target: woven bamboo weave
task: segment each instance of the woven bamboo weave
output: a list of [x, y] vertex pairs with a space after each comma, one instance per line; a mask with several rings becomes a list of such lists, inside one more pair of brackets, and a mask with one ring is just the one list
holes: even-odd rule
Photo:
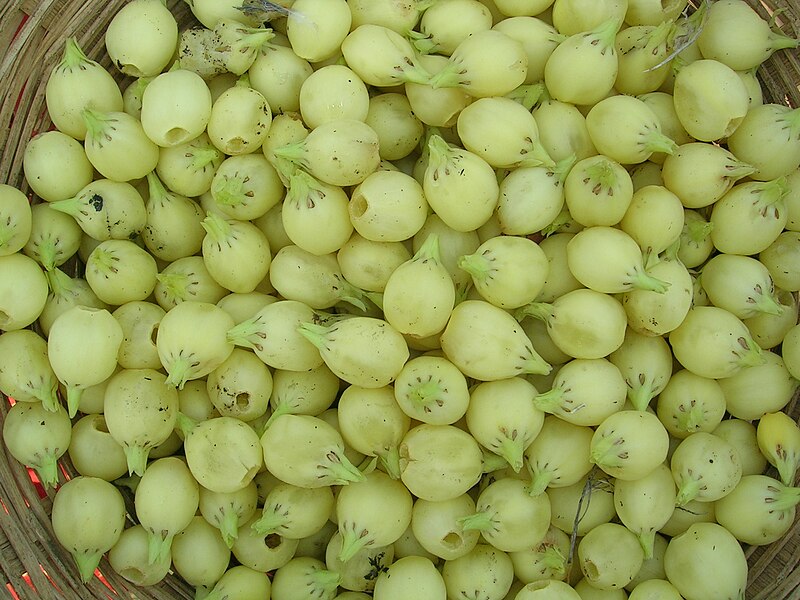
[[[87, 55], [102, 64], [122, 83], [128, 82], [111, 67], [104, 45], [104, 31], [113, 16], [127, 0], [3, 0], [0, 6], [0, 182], [16, 186], [27, 193], [22, 166], [24, 148], [32, 136], [51, 127], [46, 111], [44, 90], [49, 72], [60, 61], [66, 39], [74, 35]], [[0, 597], [71, 600], [131, 598], [136, 599], [189, 599], [194, 597], [194, 590], [173, 573], [158, 585], [146, 588], [137, 588], [113, 572], [104, 558], [100, 565], [101, 576], [82, 585], [72, 558], [55, 540], [49, 517], [54, 492], [42, 496], [32, 482], [27, 470], [10, 456], [0, 443]], [[750, 567], [747, 600], [800, 600], [800, 519], [787, 535], [772, 545], [746, 549]], [[800, 108], [800, 50], [776, 52], [758, 71], [766, 102], [777, 102]], [[800, 38], [800, 0], [747, 0], [767, 20], [773, 15], [784, 34]], [[183, 26], [195, 23], [187, 5], [181, 0], [167, 0], [168, 5]], [[797, 396], [784, 410], [800, 422], [800, 402]], [[0, 428], [10, 404], [0, 395]], [[67, 460], [62, 460], [63, 480], [75, 473]]]

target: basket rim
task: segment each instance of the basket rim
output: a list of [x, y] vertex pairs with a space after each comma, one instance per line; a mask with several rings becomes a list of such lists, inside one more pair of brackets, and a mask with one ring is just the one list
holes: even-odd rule
[[[64, 39], [69, 35], [76, 35], [84, 50], [107, 68], [110, 62], [103, 52], [103, 37], [95, 26], [107, 20], [127, 0], [108, 0], [99, 13], [91, 8], [100, 3], [81, 0], [12, 0], [4, 7], [0, 7], [0, 40], [7, 41], [0, 65], [0, 115], [9, 126], [0, 130], [0, 181], [28, 190], [21, 170], [24, 146], [32, 133], [51, 128], [43, 101], [45, 76], [60, 57]], [[4, 447], [0, 455], [0, 558], [0, 571], [11, 594], [21, 598], [86, 598], [87, 589], [95, 598], [112, 598], [116, 595], [154, 599], [194, 598], [194, 590], [173, 575], [161, 585], [148, 590], [136, 588], [112, 571], [105, 558], [101, 566], [108, 583], [99, 578], [85, 586], [76, 581], [76, 573], [68, 553], [58, 550], [48, 518], [53, 492], [42, 495], [30, 479], [30, 471], [17, 464]], [[746, 553], [751, 569], [748, 587], [749, 600], [795, 599], [800, 593], [800, 518], [796, 518], [791, 534], [791, 546], [748, 547]], [[800, 56], [795, 52], [785, 52], [758, 73], [774, 101], [800, 107]], [[784, 28], [796, 36], [800, 33], [800, 0], [746, 0], [763, 16], [768, 16], [776, 9], [784, 8]], [[800, 395], [799, 391], [785, 410], [800, 422]], [[183, 0], [169, 0], [168, 5], [188, 19], [188, 9]], [[0, 425], [4, 422], [9, 405], [4, 398], [0, 400]], [[35, 593], [24, 582], [23, 572], [35, 588]], [[74, 475], [67, 463], [63, 475]], [[49, 560], [46, 572], [40, 552]], [[764, 588], [750, 590], [756, 582]], [[783, 547], [788, 548], [788, 556], [781, 553]], [[788, 81], [794, 88], [785, 92]], [[127, 79], [116, 73], [119, 82]]]

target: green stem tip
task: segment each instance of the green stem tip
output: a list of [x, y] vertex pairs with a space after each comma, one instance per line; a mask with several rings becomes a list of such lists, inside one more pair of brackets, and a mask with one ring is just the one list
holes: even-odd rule
[[636, 289], [651, 291], [662, 294], [665, 293], [670, 286], [669, 282], [661, 280], [650, 275], [644, 270], [637, 270], [633, 278], [632, 286]]
[[400, 463], [399, 446], [395, 444], [391, 446], [386, 450], [378, 454], [378, 458], [385, 471], [392, 479], [399, 480], [401, 474]]
[[739, 360], [737, 361], [742, 367], [755, 366], [759, 366], [765, 364], [767, 359], [762, 348], [749, 336], [741, 336], [737, 341], [741, 349], [736, 351], [735, 353]]
[[107, 133], [111, 126], [112, 119], [108, 114], [89, 108], [85, 108], [82, 112], [82, 117], [87, 130], [86, 139], [97, 140], [107, 136]]
[[342, 545], [338, 557], [340, 561], [344, 563], [348, 561], [366, 546], [372, 539], [368, 532], [364, 531], [357, 532], [351, 528], [347, 528], [341, 531]]
[[[627, 397], [636, 410], [645, 411], [656, 394], [654, 388], [654, 384], [651, 378], [645, 378], [644, 383], [628, 387], [627, 393]], [[641, 381], [638, 379], [633, 379], [636, 381]]]
[[655, 541], [655, 530], [648, 530], [637, 533], [637, 538], [644, 553], [645, 560], [653, 558], [653, 553]]
[[699, 480], [693, 479], [682, 478], [679, 483], [675, 502], [677, 507], [682, 507], [684, 506], [696, 498], [701, 488], [701, 484]]
[[143, 475], [147, 465], [147, 462], [150, 451], [149, 447], [138, 445], [125, 445], [123, 448], [127, 462], [129, 475], [135, 474], [141, 476]]
[[170, 560], [171, 548], [174, 535], [164, 532], [157, 533], [147, 530], [148, 546], [148, 564], [153, 564], [158, 563], [162, 564]]
[[251, 529], [260, 535], [266, 535], [276, 533], [286, 522], [288, 518], [284, 515], [279, 513], [274, 505], [265, 505], [260, 518], [251, 524]]
[[211, 239], [220, 244], [230, 236], [231, 228], [231, 224], [223, 217], [212, 212], [209, 212], [201, 222], [201, 225], [207, 233]]
[[667, 136], [658, 131], [650, 131], [647, 135], [644, 142], [644, 147], [647, 151], [655, 153], [665, 153], [671, 155], [676, 151], [678, 147], [677, 143]]
[[70, 418], [74, 418], [76, 416], [83, 393], [83, 389], [72, 385], [66, 385], [67, 393], [67, 402], [68, 414]]
[[500, 441], [500, 445], [496, 453], [501, 456], [515, 472], [519, 472], [524, 464], [524, 453], [525, 449], [523, 436], [518, 436], [515, 440], [509, 437], [503, 436]]
[[472, 530], [477, 531], [488, 531], [494, 528], [494, 525], [492, 521], [492, 515], [487, 511], [483, 511], [464, 517], [459, 518], [458, 521], [464, 531], [468, 531]]
[[37, 465], [31, 465], [34, 469], [41, 483], [45, 489], [55, 489], [58, 484], [58, 459], [52, 451], [43, 456]]
[[543, 470], [535, 470], [531, 468], [530, 464], [528, 464], [528, 470], [531, 477], [531, 482], [527, 489], [529, 496], [536, 496], [544, 493], [546, 489], [552, 480], [554, 475], [553, 471]]
[[66, 40], [64, 51], [60, 65], [70, 69], [81, 66], [83, 64], [93, 62], [87, 56], [79, 45], [76, 37], [71, 37]]
[[71, 553], [74, 559], [78, 568], [82, 582], [87, 583], [92, 580], [101, 560], [103, 553], [99, 552], [87, 552], [83, 553]]
[[329, 474], [334, 485], [346, 485], [352, 482], [359, 482], [365, 479], [364, 474], [346, 458], [343, 453], [333, 452], [328, 453], [330, 460], [323, 466], [323, 470]]
[[238, 537], [239, 523], [239, 514], [234, 509], [223, 509], [223, 516], [220, 522], [220, 531], [226, 546], [230, 549]]
[[198, 422], [185, 414], [179, 411], [177, 416], [175, 428], [184, 439], [187, 437], [198, 423]]

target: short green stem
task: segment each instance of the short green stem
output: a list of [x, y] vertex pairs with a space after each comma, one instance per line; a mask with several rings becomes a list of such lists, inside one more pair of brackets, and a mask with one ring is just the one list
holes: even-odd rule
[[701, 243], [708, 239], [714, 227], [713, 223], [700, 220], [692, 220], [686, 222], [686, 234], [689, 240], [697, 244]]
[[220, 522], [220, 532], [227, 547], [231, 548], [238, 537], [239, 523], [239, 514], [234, 509], [223, 509], [223, 516]]
[[550, 224], [541, 229], [541, 233], [545, 238], [561, 231], [572, 222], [572, 217], [568, 209], [564, 207]]
[[141, 476], [143, 475], [146, 469], [148, 457], [150, 452], [150, 448], [139, 445], [125, 445], [123, 448], [127, 462], [129, 475], [135, 474]]
[[489, 531], [495, 528], [492, 517], [492, 513], [487, 511], [483, 511], [464, 517], [459, 518], [458, 520], [463, 531]]
[[644, 553], [645, 560], [653, 558], [653, 553], [655, 541], [655, 530], [648, 530], [637, 533], [637, 538]]
[[425, 239], [425, 240], [413, 257], [413, 261], [425, 262], [430, 261], [441, 262], [440, 239], [438, 234], [429, 234]]
[[303, 170], [298, 168], [290, 163], [283, 162], [285, 172], [282, 174], [289, 179], [289, 184], [287, 190], [286, 201], [300, 203], [308, 198], [312, 190], [319, 190], [321, 186], [318, 180], [310, 174]]
[[192, 161], [191, 165], [192, 169], [198, 171], [203, 169], [214, 162], [221, 159], [224, 155], [215, 147], [211, 145], [207, 145], [192, 149]]
[[645, 48], [646, 52], [652, 55], [656, 55], [659, 54], [659, 47], [667, 43], [671, 37], [676, 26], [673, 20], [665, 20], [650, 32]]
[[168, 192], [156, 173], [154, 171], [147, 174], [146, 178], [148, 185], [148, 189], [150, 200], [158, 199], [160, 200], [168, 196]]
[[537, 395], [533, 399], [533, 403], [536, 408], [544, 412], [551, 414], [563, 409], [564, 389], [559, 387], [554, 387], [550, 390]]
[[427, 83], [434, 89], [457, 87], [463, 84], [462, 76], [460, 72], [460, 66], [451, 62], [436, 74], [430, 77]]
[[456, 263], [458, 267], [472, 276], [475, 280], [482, 281], [487, 279], [491, 270], [491, 261], [484, 254], [477, 253], [473, 254], [461, 256]]
[[601, 468], [606, 467], [617, 467], [621, 466], [621, 460], [615, 447], [619, 444], [618, 438], [611, 436], [605, 436], [598, 439], [593, 445], [590, 455], [590, 462]]
[[619, 19], [612, 18], [603, 22], [590, 32], [595, 37], [600, 41], [602, 47], [613, 47], [615, 42], [616, 36], [622, 25], [623, 21]]
[[523, 444], [524, 440], [522, 436], [518, 436], [515, 440], [509, 437], [503, 436], [501, 439], [500, 446], [496, 451], [512, 468], [515, 472], [519, 472], [524, 464], [524, 454], [525, 448]]
[[342, 541], [341, 548], [338, 559], [344, 563], [348, 561], [366, 546], [370, 539], [369, 535], [363, 535], [363, 532], [357, 533], [353, 528], [347, 528], [342, 531], [340, 530]]
[[69, 69], [75, 68], [91, 61], [84, 52], [78, 43], [76, 37], [71, 37], [66, 40], [65, 48], [62, 59], [61, 65]]
[[566, 559], [559, 549], [554, 546], [548, 546], [544, 551], [540, 560], [541, 564], [559, 577], [565, 575]]
[[773, 30], [768, 39], [768, 47], [774, 52], [783, 49], [792, 49], [797, 48], [800, 44], [800, 40], [795, 39]]
[[85, 108], [82, 113], [82, 117], [87, 130], [86, 139], [99, 139], [108, 135], [108, 130], [112, 128], [111, 123], [112, 119], [106, 114], [89, 108]]
[[529, 147], [525, 149], [524, 157], [520, 162], [519, 167], [537, 167], [542, 166], [552, 169], [556, 166], [556, 162], [551, 157], [542, 144], [537, 140], [532, 141]]
[[[58, 254], [56, 247], [56, 239], [48, 238], [40, 241], [37, 248], [38, 257], [47, 274], [56, 268], [56, 258]], [[2, 242], [0, 242], [0, 246], [2, 246]]]
[[37, 465], [32, 465], [40, 480], [45, 489], [54, 489], [58, 484], [58, 467], [57, 458], [53, 452], [49, 451], [39, 460]]
[[152, 531], [147, 531], [148, 545], [148, 564], [161, 563], [169, 560], [174, 534], [170, 534], [163, 532], [160, 534], [153, 533]]
[[553, 309], [552, 304], [540, 302], [532, 302], [516, 310], [514, 315], [517, 321], [521, 321], [528, 317], [535, 318], [547, 322], [553, 318]]
[[424, 85], [430, 85], [432, 75], [414, 60], [411, 64], [406, 63], [399, 65], [400, 71], [399, 79], [404, 82], [413, 83]]
[[481, 448], [482, 456], [482, 473], [491, 473], [508, 467], [509, 463], [505, 458], [484, 448]]
[[286, 402], [279, 402], [274, 408], [270, 416], [264, 424], [263, 429], [265, 431], [269, 428], [278, 417], [285, 414], [291, 414], [291, 409], [290, 405]]
[[[271, 29], [248, 27], [240, 27], [236, 29], [239, 36], [236, 45], [240, 50], [254, 49], [258, 49], [272, 40], [275, 36], [275, 32]], [[249, 85], [249, 78], [246, 79], [248, 87]]]
[[298, 326], [298, 332], [317, 348], [323, 350], [327, 348], [326, 338], [330, 330], [330, 327], [309, 322], [305, 322]]
[[632, 278], [632, 284], [635, 289], [651, 291], [662, 294], [665, 293], [670, 286], [670, 283], [651, 276], [644, 270], [637, 270]]
[[343, 280], [340, 283], [340, 291], [339, 300], [349, 304], [363, 311], [367, 311], [367, 307], [362, 298], [364, 293], [359, 289]]
[[73, 553], [72, 555], [77, 565], [80, 575], [81, 580], [83, 583], [87, 583], [93, 579], [97, 568], [103, 555], [101, 552], [87, 552], [83, 553]]
[[352, 482], [359, 482], [365, 479], [364, 474], [343, 455], [336, 456], [337, 460], [328, 462], [322, 469], [327, 471], [334, 485], [346, 485]]
[[599, 195], [604, 190], [611, 190], [616, 187], [619, 178], [609, 159], [603, 159], [593, 163], [584, 169], [584, 173], [588, 179], [588, 184], [594, 193]]
[[527, 374], [531, 374], [548, 375], [552, 370], [552, 366], [534, 351], [532, 351], [524, 360], [523, 364], [521, 366], [521, 372]]
[[76, 416], [80, 403], [83, 392], [83, 389], [72, 385], [66, 385], [67, 393], [67, 405], [69, 418], [72, 418]]
[[164, 287], [166, 293], [171, 299], [179, 301], [184, 301], [188, 299], [188, 288], [189, 280], [187, 275], [182, 273], [159, 273], [156, 277], [158, 282]]
[[310, 588], [316, 592], [312, 595], [318, 598], [326, 598], [333, 597], [342, 580], [342, 575], [336, 571], [324, 569], [321, 569], [314, 572], [311, 576], [311, 583]]
[[470, 277], [456, 284], [455, 305], [457, 305], [466, 300], [467, 300], [470, 292], [474, 286], [474, 283]]
[[48, 203], [48, 206], [53, 209], [77, 218], [84, 206], [84, 202], [79, 195], [75, 197]]
[[305, 159], [305, 142], [301, 140], [301, 141], [285, 145], [272, 150], [274, 155], [302, 168], [306, 169], [307, 165]]
[[41, 401], [44, 409], [50, 412], [57, 412], [61, 407], [57, 393], [57, 383], [42, 379], [41, 383], [37, 386], [30, 389], [31, 395]]
[[92, 253], [92, 259], [93, 265], [99, 272], [105, 276], [109, 276], [117, 272], [118, 270], [115, 265], [116, 261], [114, 255], [101, 247], [97, 247]]
[[399, 480], [401, 474], [400, 463], [399, 446], [396, 444], [391, 446], [386, 450], [377, 455], [380, 462], [386, 472], [392, 479]]
[[528, 470], [531, 476], [531, 482], [527, 489], [530, 496], [536, 496], [544, 493], [552, 480], [554, 475], [552, 471], [544, 470], [534, 471], [528, 464]]
[[429, 406], [441, 397], [442, 392], [441, 387], [436, 381], [430, 380], [416, 384], [409, 393], [409, 398], [412, 403], [419, 408], [424, 408]]
[[627, 392], [627, 397], [636, 410], [645, 411], [656, 394], [654, 390], [654, 383], [649, 377], [645, 377], [644, 382], [634, 386], [629, 386]]
[[765, 364], [766, 360], [763, 349], [755, 343], [752, 337], [739, 337], [738, 342], [741, 349], [735, 353], [738, 358], [738, 364], [744, 367], [751, 366], [759, 366]]
[[179, 411], [177, 416], [175, 428], [180, 434], [184, 439], [190, 434], [193, 429], [197, 426], [198, 422], [188, 416], [184, 413]]
[[184, 358], [177, 358], [169, 365], [168, 372], [168, 376], [165, 382], [165, 384], [182, 390], [185, 384], [189, 379], [191, 370], [191, 364], [189, 360]]
[[679, 483], [676, 498], [676, 506], [680, 507], [684, 506], [696, 498], [701, 488], [701, 482], [697, 479], [684, 478]]
[[728, 180], [737, 181], [756, 172], [757, 169], [753, 166], [740, 160], [731, 160], [724, 167], [724, 178]]
[[405, 36], [417, 52], [421, 55], [435, 54], [441, 50], [441, 46], [437, 43], [433, 41], [431, 35], [420, 32], [410, 30], [406, 32]]
[[287, 519], [285, 515], [279, 513], [277, 508], [273, 505], [265, 505], [263, 509], [262, 516], [257, 520], [251, 524], [251, 529], [260, 535], [266, 535], [278, 532], [279, 529], [286, 524]]
[[230, 223], [222, 217], [210, 211], [203, 220], [201, 224], [204, 229], [213, 241], [220, 243], [227, 239], [230, 235], [231, 227]]
[[559, 182], [563, 183], [575, 164], [578, 162], [577, 154], [573, 153], [568, 156], [554, 163], [554, 166], [550, 167], [550, 170]]
[[452, 148], [440, 134], [434, 134], [429, 137], [427, 142], [428, 160], [428, 165], [430, 169], [439, 169], [444, 167], [448, 162], [452, 153]]
[[785, 453], [779, 453], [775, 458], [775, 466], [778, 471], [781, 482], [788, 487], [794, 483], [797, 470], [800, 465], [800, 457], [794, 452]]
[[141, 476], [135, 475], [131, 475], [129, 476], [121, 477], [114, 480], [113, 483], [118, 487], [126, 489], [135, 494], [136, 491], [141, 481]]
[[760, 186], [759, 200], [762, 205], [773, 205], [783, 200], [789, 192], [790, 190], [786, 177], [779, 177], [779, 178], [763, 183]]
[[212, 191], [214, 199], [217, 203], [223, 206], [234, 207], [239, 206], [247, 201], [247, 197], [244, 185], [244, 177], [238, 176], [227, 176], [216, 179], [213, 186]]
[[516, 101], [530, 111], [546, 96], [546, 90], [543, 82], [531, 84], [522, 84], [506, 95], [506, 97]]
[[237, 346], [248, 348], [254, 350], [260, 350], [262, 347], [262, 343], [266, 338], [266, 333], [264, 330], [264, 325], [258, 314], [236, 325], [227, 332], [226, 336], [228, 341]]
[[655, 130], [652, 130], [645, 136], [644, 147], [647, 151], [655, 153], [665, 153], [671, 155], [677, 150], [678, 146], [672, 139], [660, 132]]
[[768, 293], [762, 293], [753, 299], [755, 308], [762, 313], [778, 316], [782, 314], [784, 310], [784, 306], [780, 304], [776, 298]]
[[800, 487], [793, 487], [786, 485], [775, 486], [777, 489], [772, 497], [768, 499], [771, 508], [780, 511], [784, 511], [795, 508], [800, 502]]

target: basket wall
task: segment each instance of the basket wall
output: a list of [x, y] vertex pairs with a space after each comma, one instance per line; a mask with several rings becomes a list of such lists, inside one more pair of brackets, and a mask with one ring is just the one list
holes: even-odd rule
[[[103, 37], [107, 24], [127, 0], [5, 0], [0, 6], [0, 79], [0, 181], [30, 192], [24, 180], [22, 162], [25, 145], [32, 136], [51, 127], [45, 105], [44, 92], [47, 76], [60, 59], [66, 38], [75, 36], [87, 55], [101, 63], [124, 84], [125, 79], [112, 69], [105, 53]], [[27, 470], [14, 460], [0, 443], [0, 583], [11, 596], [11, 585], [19, 599], [85, 600], [89, 598], [187, 599], [194, 598], [194, 590], [172, 574], [161, 584], [148, 588], [137, 588], [115, 574], [104, 559], [100, 567], [109, 587], [99, 578], [82, 585], [71, 557], [55, 542], [49, 518], [52, 494], [43, 497], [32, 482]], [[770, 546], [746, 549], [750, 565], [748, 600], [800, 600], [800, 521], [796, 521], [792, 530], [783, 540]], [[800, 106], [800, 52], [783, 50], [774, 56], [758, 71], [767, 102], [785, 103], [794, 107]], [[778, 22], [785, 33], [793, 37], [800, 37], [800, 0], [747, 0], [766, 19], [778, 10]], [[183, 26], [192, 23], [194, 19], [183, 0], [167, 0], [168, 5]], [[796, 398], [785, 410], [800, 421], [800, 404]], [[10, 406], [0, 397], [0, 427]], [[65, 459], [62, 464], [65, 474], [70, 474], [72, 467]]]

